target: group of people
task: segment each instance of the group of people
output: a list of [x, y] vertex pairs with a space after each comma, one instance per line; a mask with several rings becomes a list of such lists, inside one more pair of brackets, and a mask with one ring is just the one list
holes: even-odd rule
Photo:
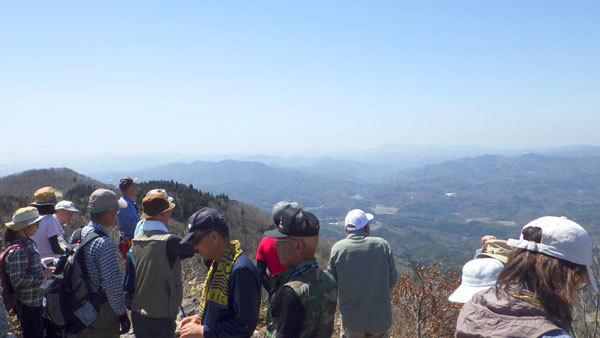
[[[243, 252], [239, 241], [230, 238], [228, 223], [216, 209], [202, 207], [188, 218], [188, 234], [182, 238], [169, 232], [171, 212], [176, 206], [172, 197], [163, 189], [153, 189], [143, 197], [140, 215], [134, 201], [137, 193], [136, 180], [126, 176], [120, 181], [121, 197], [109, 189], [96, 189], [88, 199], [89, 223], [67, 238], [64, 228], [79, 211], [71, 201], [59, 201], [61, 194], [50, 186], [38, 189], [30, 206], [17, 209], [3, 231], [3, 238], [8, 249], [5, 255], [5, 269], [17, 299], [16, 313], [21, 324], [23, 337], [117, 337], [132, 330], [136, 337], [174, 337], [183, 296], [182, 261], [199, 253], [208, 271], [202, 290], [197, 314], [183, 318], [180, 323], [179, 332], [181, 337], [249, 337], [254, 334], [259, 318], [262, 285], [268, 294], [267, 337], [328, 337], [332, 335], [338, 301], [343, 324], [342, 337], [388, 336], [392, 320], [391, 291], [397, 277], [393, 254], [385, 239], [369, 237], [373, 215], [357, 209], [349, 212], [345, 219], [345, 228], [348, 236], [333, 246], [327, 269], [320, 269], [315, 256], [319, 240], [320, 222], [315, 215], [299, 207], [298, 203], [282, 201], [275, 205], [272, 214], [275, 228], [266, 232], [257, 250], [256, 264]], [[80, 247], [82, 254], [90, 291], [94, 296], [95, 319], [83, 331], [73, 334], [55, 325], [44, 314], [44, 282], [53, 272], [61, 256]], [[118, 260], [121, 255], [133, 264], [133, 291], [131, 301], [127, 302]], [[119, 225], [120, 238], [117, 246], [109, 236], [109, 228]], [[8, 329], [7, 318], [0, 318], [0, 328]]]
[[[328, 337], [333, 334], [336, 309], [341, 313], [341, 337], [389, 337], [392, 320], [391, 293], [397, 278], [394, 256], [387, 240], [370, 236], [373, 215], [358, 209], [350, 210], [343, 221], [347, 236], [333, 245], [326, 269], [321, 269], [315, 257], [319, 241], [320, 224], [317, 217], [294, 202], [280, 201], [271, 210], [275, 228], [265, 232], [256, 252], [256, 264], [242, 251], [240, 241], [231, 238], [225, 218], [215, 209], [203, 206], [189, 217], [187, 234], [182, 238], [169, 232], [171, 214], [176, 205], [165, 189], [153, 189], [144, 196], [140, 215], [135, 203], [137, 178], [124, 177], [120, 182], [121, 198], [113, 190], [97, 189], [90, 195], [88, 203], [89, 223], [66, 238], [64, 228], [79, 211], [71, 201], [58, 201], [60, 193], [51, 187], [37, 189], [31, 206], [17, 208], [3, 233], [3, 240], [8, 248], [4, 255], [4, 268], [16, 295], [16, 310], [24, 337], [58, 337], [67, 333], [43, 315], [43, 286], [45, 279], [52, 275], [60, 257], [73, 248], [81, 248], [90, 292], [95, 295], [95, 319], [83, 331], [71, 336], [90, 337], [116, 337], [133, 329], [136, 337], [174, 337], [183, 296], [182, 261], [199, 254], [208, 271], [202, 290], [197, 314], [182, 319], [179, 326], [180, 337], [251, 337], [258, 324], [262, 285], [268, 295], [266, 337]], [[571, 306], [575, 292], [588, 284], [598, 291], [592, 271], [592, 240], [580, 225], [563, 217], [546, 216], [524, 225], [519, 239], [504, 241], [485, 235], [475, 258], [464, 265], [461, 286], [449, 297], [450, 301], [463, 303], [456, 326], [456, 337], [571, 337], [573, 316]], [[118, 262], [119, 252], [132, 266], [131, 273], [132, 293], [128, 302]], [[119, 225], [121, 235], [118, 247], [109, 236], [109, 228]], [[5, 312], [0, 311], [0, 329], [7, 330], [8, 320]]]

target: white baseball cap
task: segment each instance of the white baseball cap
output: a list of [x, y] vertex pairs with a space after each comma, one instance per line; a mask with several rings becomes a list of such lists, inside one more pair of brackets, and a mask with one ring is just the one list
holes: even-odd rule
[[486, 290], [495, 285], [498, 277], [504, 266], [499, 260], [492, 258], [477, 258], [468, 262], [463, 266], [461, 282], [460, 286], [449, 296], [448, 300], [452, 302], [465, 303], [469, 301], [475, 293]]
[[345, 218], [345, 228], [349, 231], [356, 231], [361, 229], [365, 227], [374, 217], [371, 213], [366, 213], [358, 208], [353, 210], [349, 211]]
[[80, 212], [74, 205], [74, 203], [70, 201], [64, 200], [59, 202], [58, 202], [55, 207], [56, 210], [66, 210], [76, 212]]
[[506, 243], [511, 246], [545, 254], [554, 257], [578, 264], [586, 266], [587, 271], [591, 285], [594, 291], [598, 293], [598, 287], [595, 278], [591, 269], [593, 250], [593, 243], [588, 233], [578, 224], [564, 217], [545, 216], [532, 221], [523, 227], [523, 230], [530, 227], [539, 227], [542, 231], [542, 237], [539, 244], [533, 241], [524, 240], [522, 233], [519, 240], [509, 239]]

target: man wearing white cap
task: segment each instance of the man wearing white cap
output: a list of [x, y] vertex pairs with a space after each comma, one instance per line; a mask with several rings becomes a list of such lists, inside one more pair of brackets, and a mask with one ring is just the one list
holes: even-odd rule
[[359, 209], [349, 211], [345, 219], [346, 238], [335, 243], [331, 250], [328, 269], [336, 278], [338, 283], [338, 302], [342, 320], [341, 337], [388, 337], [392, 319], [391, 298], [391, 291], [397, 279], [397, 272], [392, 252], [389, 244], [386, 240], [376, 237], [370, 237], [370, 222], [374, 216]]
[[64, 229], [72, 220], [75, 212], [80, 212], [75, 206], [73, 202], [65, 200], [56, 203], [54, 217], [58, 222], [61, 226], [61, 235], [62, 239], [59, 237], [59, 241], [66, 246], [66, 240], [64, 237]]

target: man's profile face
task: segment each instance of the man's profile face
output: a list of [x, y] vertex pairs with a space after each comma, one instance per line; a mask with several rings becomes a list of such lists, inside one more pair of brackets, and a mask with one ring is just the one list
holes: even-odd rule
[[214, 234], [212, 233], [215, 231], [212, 231], [203, 235], [201, 234], [195, 236], [202, 236], [201, 238], [194, 241], [194, 247], [195, 251], [199, 253], [204, 259], [209, 259], [214, 260], [214, 254], [216, 247], [216, 243], [213, 239]]
[[67, 224], [72, 221], [74, 213], [75, 212], [68, 210], [60, 209], [55, 211], [56, 214], [59, 219], [63, 224]]
[[275, 244], [280, 262], [283, 266], [289, 267], [293, 266], [295, 263], [296, 256], [298, 252], [296, 247], [299, 245], [298, 241], [302, 239], [286, 237], [288, 238], [281, 238], [276, 240]]
[[127, 189], [127, 193], [128, 197], [133, 198], [137, 196], [137, 188], [135, 183], [132, 183]]

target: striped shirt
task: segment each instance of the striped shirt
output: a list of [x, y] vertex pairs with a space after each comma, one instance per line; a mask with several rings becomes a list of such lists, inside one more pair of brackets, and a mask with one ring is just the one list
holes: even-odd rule
[[91, 222], [82, 229], [81, 237], [82, 241], [89, 232], [96, 231], [104, 235], [92, 241], [84, 247], [85, 263], [89, 275], [91, 292], [96, 292], [100, 290], [104, 290], [109, 303], [115, 314], [120, 315], [124, 314], [126, 310], [124, 302], [124, 292], [122, 286], [122, 277], [118, 268], [116, 247], [103, 226], [95, 222]]
[[37, 247], [34, 241], [28, 237], [22, 237], [18, 234], [16, 238], [11, 244], [20, 243], [27, 247], [31, 260], [31, 264], [29, 267], [29, 262], [28, 255], [24, 248], [19, 247], [10, 251], [5, 257], [5, 266], [11, 283], [16, 293], [19, 302], [27, 306], [34, 307], [38, 307], [42, 306], [43, 296], [43, 292], [41, 286], [44, 280], [41, 259]]

